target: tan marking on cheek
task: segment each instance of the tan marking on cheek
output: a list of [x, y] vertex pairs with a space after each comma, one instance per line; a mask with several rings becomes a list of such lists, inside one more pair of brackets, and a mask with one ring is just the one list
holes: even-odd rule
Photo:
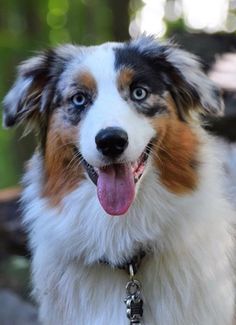
[[155, 152], [154, 159], [154, 163], [160, 174], [160, 181], [166, 186], [168, 190], [176, 194], [186, 194], [196, 189], [198, 182], [198, 172], [197, 168], [199, 164], [198, 161], [198, 154], [199, 142], [197, 136], [193, 131], [188, 124], [182, 122], [177, 119], [173, 119], [166, 117], [168, 118], [156, 119], [153, 124], [153, 125], [157, 132], [157, 139], [153, 149]]
[[74, 160], [73, 144], [76, 143], [78, 131], [78, 127], [68, 126], [63, 120], [61, 114], [54, 113], [49, 122], [46, 144], [44, 165], [45, 167], [45, 181], [42, 196], [49, 198], [52, 205], [58, 205], [65, 195], [73, 191], [84, 177], [83, 168], [75, 158]]
[[118, 89], [122, 91], [128, 88], [132, 82], [134, 75], [134, 71], [130, 68], [123, 68], [120, 72], [118, 76], [117, 81]]
[[93, 76], [89, 72], [85, 72], [85, 71], [81, 73], [80, 73], [76, 80], [80, 86], [84, 87], [91, 91], [92, 93], [96, 93], [97, 91], [97, 84]]

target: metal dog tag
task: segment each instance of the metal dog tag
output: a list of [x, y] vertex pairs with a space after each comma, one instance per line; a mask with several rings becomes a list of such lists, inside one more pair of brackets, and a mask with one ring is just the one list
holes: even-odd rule
[[127, 283], [126, 287], [126, 291], [127, 297], [125, 298], [126, 310], [127, 316], [130, 321], [130, 325], [134, 324], [138, 325], [142, 325], [141, 324], [143, 313], [143, 301], [141, 297], [141, 285], [139, 281], [133, 278], [134, 277], [132, 265], [131, 264], [130, 270], [130, 274], [131, 280]]

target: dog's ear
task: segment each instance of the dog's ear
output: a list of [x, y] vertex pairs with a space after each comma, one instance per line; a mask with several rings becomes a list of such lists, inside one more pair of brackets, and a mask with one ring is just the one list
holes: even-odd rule
[[31, 119], [36, 119], [45, 109], [48, 106], [52, 96], [53, 86], [52, 82], [53, 76], [50, 72], [55, 61], [55, 52], [51, 50], [48, 50], [26, 61], [19, 66], [16, 82], [5, 97], [3, 103], [3, 125], [6, 127], [10, 127], [20, 122]]
[[55, 88], [60, 75], [64, 70], [70, 60], [74, 57], [80, 55], [80, 48], [76, 46], [68, 44], [65, 44], [54, 49], [50, 49], [40, 53], [36, 56], [24, 62], [19, 66], [16, 81], [6, 96], [3, 101], [3, 126], [8, 127], [14, 126], [14, 125], [23, 121], [31, 121], [42, 122], [46, 111], [48, 112], [54, 98]]
[[6, 96], [3, 101], [3, 126], [8, 127], [14, 126], [16, 124], [23, 121], [42, 121], [46, 110], [48, 113], [54, 98], [55, 90], [59, 77], [64, 70], [70, 60], [74, 57], [78, 56], [81, 52], [80, 47], [69, 44], [65, 44], [54, 49], [50, 49], [40, 53], [36, 56], [24, 62], [19, 66], [18, 71], [17, 78], [15, 83]]
[[133, 42], [133, 43], [144, 56], [149, 59], [151, 64], [157, 72], [161, 74], [176, 104], [179, 114], [182, 119], [185, 119], [191, 112], [196, 111], [204, 115], [222, 115], [224, 110], [223, 103], [219, 89], [216, 86], [206, 75], [202, 70], [199, 60], [193, 55], [179, 48], [174, 44], [170, 42], [165, 44], [157, 42], [155, 38], [151, 36], [149, 37], [145, 36]]
[[217, 87], [206, 75], [202, 70], [199, 60], [193, 55], [185, 51], [173, 46], [170, 46], [165, 53], [167, 62], [170, 66], [170, 80], [169, 86], [170, 90], [179, 110], [181, 117], [183, 118], [193, 111], [197, 111], [203, 115], [222, 115], [224, 111], [224, 106], [220, 91]]

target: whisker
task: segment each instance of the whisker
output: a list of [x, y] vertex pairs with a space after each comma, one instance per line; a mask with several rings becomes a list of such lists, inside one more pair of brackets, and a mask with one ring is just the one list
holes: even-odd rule
[[160, 157], [156, 152], [151, 149], [150, 148], [150, 153], [153, 157], [158, 159], [161, 163], [163, 163]]
[[72, 158], [66, 168], [69, 169], [70, 167], [72, 167], [70, 168], [75, 167], [75, 164], [73, 163], [78, 163], [78, 166], [82, 163], [83, 159], [83, 157], [82, 159], [78, 153], [76, 153]]
[[175, 157], [161, 144], [157, 144], [153, 143], [152, 146], [152, 148], [154, 148], [158, 150], [161, 150], [167, 154], [170, 158], [175, 159]]
[[70, 167], [71, 169], [78, 168], [79, 168], [82, 162], [83, 161], [79, 161], [75, 160], [74, 161], [71, 165]]
[[58, 150], [65, 147], [70, 145], [74, 145], [74, 142], [67, 142], [69, 143], [65, 143], [57, 147], [57, 151]]

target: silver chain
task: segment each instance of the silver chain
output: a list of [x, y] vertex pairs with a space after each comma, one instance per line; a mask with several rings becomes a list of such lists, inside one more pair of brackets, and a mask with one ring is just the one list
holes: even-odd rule
[[130, 325], [134, 324], [139, 325], [144, 324], [142, 323], [143, 309], [143, 301], [141, 295], [141, 283], [136, 279], [134, 279], [134, 272], [132, 264], [129, 264], [129, 268], [130, 280], [126, 285], [126, 295], [127, 295], [124, 301], [126, 305], [126, 310], [127, 316], [130, 321]]

